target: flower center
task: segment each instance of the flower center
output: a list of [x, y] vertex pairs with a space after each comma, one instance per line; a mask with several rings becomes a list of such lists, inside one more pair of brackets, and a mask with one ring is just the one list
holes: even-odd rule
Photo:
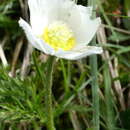
[[62, 49], [63, 50], [69, 50], [73, 48], [76, 42], [75, 38], [74, 37], [73, 33], [69, 27], [65, 24], [60, 22], [55, 22], [57, 23], [54, 23], [45, 28], [43, 34], [42, 33], [41, 38], [53, 48], [56, 50]]

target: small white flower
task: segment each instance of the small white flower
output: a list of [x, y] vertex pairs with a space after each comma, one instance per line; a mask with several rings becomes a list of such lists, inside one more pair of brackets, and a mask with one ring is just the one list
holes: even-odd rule
[[95, 34], [101, 22], [100, 18], [92, 19], [91, 20], [92, 11], [92, 7], [86, 7], [79, 5], [75, 4], [73, 1], [69, 0], [28, 0], [28, 3], [30, 11], [30, 18], [31, 26], [26, 22], [22, 19], [19, 20], [19, 23], [25, 32], [27, 37], [29, 41], [34, 47], [43, 52], [47, 54], [54, 55], [60, 58], [63, 58], [71, 60], [77, 60], [92, 54], [98, 54], [102, 53], [102, 48], [100, 47], [92, 46], [88, 46], [88, 43], [91, 41]]

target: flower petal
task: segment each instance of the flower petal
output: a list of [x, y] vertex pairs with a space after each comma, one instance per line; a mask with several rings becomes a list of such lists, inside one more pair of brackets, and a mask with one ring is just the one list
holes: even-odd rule
[[58, 16], [59, 20], [64, 22], [68, 22], [69, 19], [72, 11], [75, 6], [75, 5], [74, 1], [66, 0], [61, 0], [61, 2], [59, 6], [59, 11]]
[[66, 20], [68, 24], [69, 24], [73, 31], [77, 40], [78, 45], [79, 44], [83, 44], [84, 43], [86, 45], [91, 41], [95, 34], [98, 28], [101, 23], [101, 22], [100, 18], [97, 18], [93, 20], [92, 18], [91, 20], [92, 11], [92, 7], [86, 7], [79, 5], [74, 5], [71, 9], [70, 11], [70, 15], [68, 19], [69, 20]]
[[76, 5], [78, 9], [79, 11], [80, 9], [80, 14], [82, 12], [83, 13], [87, 16], [86, 17], [90, 19], [90, 18], [92, 15], [93, 7], [91, 6], [86, 7], [81, 5]]
[[82, 26], [82, 17], [81, 12], [86, 15], [86, 19], [90, 19], [90, 18], [92, 14], [92, 7], [85, 7], [80, 5], [72, 4], [67, 8], [66, 12], [68, 17], [66, 18], [66, 22], [69, 24], [72, 29], [72, 31], [73, 29], [75, 33], [77, 29], [77, 26], [78, 28]]
[[32, 28], [34, 33], [38, 35], [42, 34], [45, 27], [46, 26], [51, 22], [57, 20], [58, 16], [58, 10], [59, 0], [29, 0], [28, 3], [30, 11], [30, 20]]
[[87, 8], [80, 5], [77, 5], [78, 8], [80, 12], [81, 17], [81, 21], [82, 21], [81, 25], [77, 34], [77, 37], [78, 43], [85, 43], [87, 45], [92, 39], [97, 31], [98, 28], [101, 24], [101, 20], [100, 18], [92, 19], [91, 18], [92, 11], [92, 7]]
[[64, 52], [66, 51], [61, 51], [61, 50], [56, 53], [55, 52], [55, 56], [57, 56], [57, 57], [66, 59], [71, 60], [77, 60], [85, 57], [93, 54], [101, 54], [103, 51], [101, 47], [91, 46], [83, 46], [81, 47], [80, 45], [80, 48], [69, 51]]
[[27, 37], [29, 41], [33, 46], [34, 47], [43, 52], [49, 54], [53, 55], [54, 53], [54, 51], [48, 44], [44, 43], [44, 41], [36, 37], [33, 33], [31, 28], [27, 22], [26, 22], [22, 19], [20, 19], [19, 22], [19, 24], [23, 29], [24, 30]]

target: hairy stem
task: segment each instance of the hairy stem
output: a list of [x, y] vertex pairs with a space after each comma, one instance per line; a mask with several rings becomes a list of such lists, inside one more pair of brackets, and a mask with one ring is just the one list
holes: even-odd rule
[[50, 56], [48, 60], [47, 71], [47, 75], [46, 73], [47, 78], [45, 88], [46, 93], [45, 94], [45, 101], [46, 105], [47, 119], [47, 126], [48, 130], [55, 130], [54, 122], [53, 115], [52, 100], [52, 81], [53, 77], [52, 79], [53, 75], [52, 77], [54, 63], [55, 59], [55, 58], [56, 57]]

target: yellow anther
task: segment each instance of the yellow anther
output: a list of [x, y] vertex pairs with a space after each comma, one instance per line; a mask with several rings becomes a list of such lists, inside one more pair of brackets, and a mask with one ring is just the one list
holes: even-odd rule
[[75, 37], [74, 39], [73, 33], [70, 29], [66, 24], [59, 22], [55, 22], [57, 23], [52, 24], [45, 28], [43, 33], [40, 37], [53, 48], [56, 50], [62, 49], [63, 50], [71, 50], [74, 46], [76, 42]]

